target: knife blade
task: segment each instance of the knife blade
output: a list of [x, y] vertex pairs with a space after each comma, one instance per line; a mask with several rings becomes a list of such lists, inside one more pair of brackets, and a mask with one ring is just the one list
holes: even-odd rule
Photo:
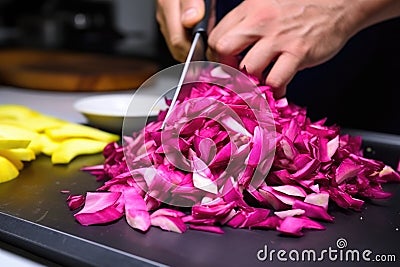
[[208, 22], [210, 15], [211, 0], [204, 0], [205, 6], [205, 14], [201, 21], [195, 25], [192, 31], [193, 38], [192, 41], [191, 46], [184, 64], [182, 72], [176, 88], [175, 92], [168, 110], [163, 122], [162, 121], [161, 130], [165, 128], [166, 123], [172, 112], [177, 100], [189, 68], [190, 62], [192, 61], [199, 39], [203, 37], [204, 44], [206, 44], [207, 34], [207, 30]]

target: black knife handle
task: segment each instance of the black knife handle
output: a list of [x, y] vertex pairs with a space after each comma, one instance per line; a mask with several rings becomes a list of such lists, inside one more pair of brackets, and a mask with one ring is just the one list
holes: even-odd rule
[[207, 32], [208, 23], [210, 16], [211, 10], [211, 1], [213, 0], [204, 0], [205, 6], [205, 14], [201, 21], [195, 25], [195, 26], [193, 29], [193, 35], [195, 35], [196, 33], [200, 33], [204, 36], [203, 37], [205, 36]]

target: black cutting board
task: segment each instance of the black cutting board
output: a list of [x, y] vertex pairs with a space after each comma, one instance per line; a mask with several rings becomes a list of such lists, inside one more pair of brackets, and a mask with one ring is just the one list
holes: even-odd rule
[[[313, 263], [309, 261], [296, 262], [289, 260], [285, 262], [279, 261], [275, 255], [272, 262], [268, 259], [264, 261], [257, 260], [257, 252], [267, 246], [269, 250], [284, 250], [288, 253], [294, 250], [301, 252], [313, 250], [319, 253], [325, 249], [337, 249], [337, 240], [341, 238], [347, 242], [347, 249], [356, 250], [360, 253], [367, 250], [372, 250], [371, 258], [379, 253], [388, 257], [396, 256], [396, 262], [386, 263], [385, 266], [398, 266], [400, 259], [400, 184], [386, 185], [385, 189], [394, 193], [392, 199], [368, 202], [362, 212], [345, 212], [337, 210], [332, 213], [336, 220], [332, 223], [325, 223], [327, 229], [323, 231], [309, 231], [301, 238], [282, 237], [276, 231], [254, 230], [243, 230], [224, 228], [225, 234], [221, 235], [191, 230], [183, 234], [167, 232], [153, 227], [146, 235], [134, 230], [122, 219], [109, 225], [85, 227], [76, 222], [65, 201], [66, 197], [60, 190], [70, 190], [74, 195], [94, 190], [100, 186], [93, 176], [78, 169], [84, 166], [102, 163], [103, 159], [101, 155], [94, 156], [82, 156], [66, 166], [53, 166], [48, 157], [42, 156], [26, 166], [17, 179], [0, 185], [0, 241], [6, 242], [64, 266], [156, 266], [165, 264], [171, 266], [300, 266], [368, 266], [366, 261], [332, 261], [326, 253], [323, 261]], [[396, 136], [377, 133], [349, 131], [353, 134], [362, 134], [367, 157], [379, 159], [396, 168], [400, 157], [400, 136]], [[376, 262], [370, 262], [371, 266], [376, 266]]]

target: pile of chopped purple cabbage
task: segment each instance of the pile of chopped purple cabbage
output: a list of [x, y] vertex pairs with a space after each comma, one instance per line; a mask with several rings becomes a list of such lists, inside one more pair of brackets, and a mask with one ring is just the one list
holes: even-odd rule
[[[84, 195], [69, 195], [67, 201], [71, 210], [79, 210], [74, 216], [81, 225], [106, 224], [124, 218], [132, 228], [145, 232], [153, 226], [169, 231], [183, 233], [189, 229], [223, 233], [225, 227], [249, 229], [270, 229], [289, 236], [302, 236], [305, 229], [325, 230], [324, 222], [333, 222], [332, 209], [338, 208], [361, 211], [367, 199], [388, 199], [392, 194], [383, 190], [382, 184], [392, 182], [400, 182], [399, 172], [381, 161], [365, 158], [363, 154], [361, 137], [341, 134], [338, 126], [328, 126], [325, 119], [313, 123], [307, 116], [305, 108], [290, 103], [284, 98], [275, 101], [270, 87], [258, 84], [256, 79], [249, 76], [256, 84], [260, 92], [239, 97], [229, 90], [215, 84], [207, 84], [214, 72], [203, 73], [203, 82], [193, 83], [179, 101], [183, 103], [200, 96], [221, 102], [237, 113], [237, 117], [215, 113], [214, 102], [203, 101], [203, 106], [191, 106], [191, 111], [208, 109], [207, 116], [188, 116], [188, 109], [181, 109], [164, 131], [160, 130], [166, 111], [160, 112], [158, 119], [146, 125], [143, 130], [124, 137], [123, 144], [111, 143], [103, 150], [104, 164], [82, 168], [104, 183], [94, 192], [88, 192]], [[261, 98], [268, 104], [271, 117], [274, 121], [273, 128], [267, 115], [262, 115], [263, 104], [258, 105], [260, 111], [256, 117], [245, 101], [246, 97], [255, 103]], [[179, 167], [166, 157], [167, 150], [175, 150], [190, 160]], [[250, 181], [257, 173], [266, 174], [256, 185]], [[224, 128], [214, 117], [218, 117], [226, 123]], [[188, 205], [173, 204], [175, 199], [182, 201]], [[177, 141], [175, 148], [172, 141], [174, 133]], [[273, 131], [273, 141], [267, 131]], [[168, 135], [163, 143], [162, 133]], [[231, 162], [230, 171], [224, 171]], [[179, 133], [172, 132], [179, 126]], [[220, 79], [231, 79], [225, 75]]]

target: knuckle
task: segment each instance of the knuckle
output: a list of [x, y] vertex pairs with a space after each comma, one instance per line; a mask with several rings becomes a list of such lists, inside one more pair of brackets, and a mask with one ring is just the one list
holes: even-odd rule
[[161, 6], [165, 5], [165, 2], [169, 0], [156, 0], [156, 4], [157, 6]]
[[164, 9], [165, 4], [164, 0], [157, 0], [155, 5], [156, 7], [157, 12], [159, 12], [159, 11]]
[[182, 39], [178, 39], [180, 40], [182, 40], [182, 41], [178, 41], [177, 39], [170, 39], [170, 42], [168, 42], [168, 46], [175, 60], [179, 61], [183, 61], [185, 60], [185, 56], [187, 51]]
[[163, 21], [163, 17], [160, 11], [157, 10], [156, 13], [156, 20], [160, 25]]
[[185, 57], [184, 56], [183, 50], [179, 49], [178, 49], [175, 47], [173, 47], [169, 46], [169, 49], [173, 58], [174, 58], [174, 60], [181, 62], [183, 62]]
[[177, 49], [183, 49], [183, 46], [184, 40], [182, 36], [177, 34], [175, 34], [170, 36], [169, 41], [171, 46], [176, 48]]
[[165, 4], [163, 0], [157, 0], [156, 4], [155, 15], [156, 21], [159, 23], [163, 23], [165, 20], [164, 12], [165, 8]]
[[268, 76], [266, 80], [266, 84], [272, 87], [273, 88], [278, 88], [276, 89], [284, 88], [286, 84], [286, 81], [280, 77], [274, 77]]
[[216, 53], [221, 54], [229, 54], [230, 50], [229, 49], [229, 44], [225, 38], [221, 38], [215, 41], [211, 41], [211, 43], [209, 44], [212, 50], [213, 49]]

